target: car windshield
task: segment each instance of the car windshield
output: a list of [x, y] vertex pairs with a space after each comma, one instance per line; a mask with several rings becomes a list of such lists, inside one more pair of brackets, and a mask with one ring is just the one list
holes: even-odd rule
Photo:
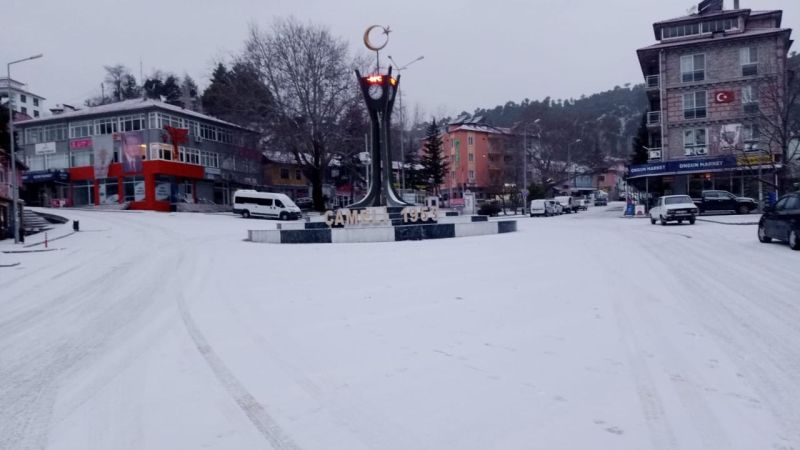
[[665, 204], [669, 205], [676, 204], [685, 204], [689, 203], [689, 204], [693, 203], [692, 199], [688, 196], [674, 196], [670, 197], [666, 197], [665, 200]]

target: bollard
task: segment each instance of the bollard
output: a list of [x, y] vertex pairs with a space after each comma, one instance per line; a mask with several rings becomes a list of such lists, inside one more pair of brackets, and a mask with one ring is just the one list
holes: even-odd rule
[[45, 236], [44, 243], [45, 248], [48, 248], [48, 236], [47, 232], [45, 232]]
[[80, 231], [79, 230], [79, 221], [77, 220], [73, 220], [73, 230], [76, 232]]

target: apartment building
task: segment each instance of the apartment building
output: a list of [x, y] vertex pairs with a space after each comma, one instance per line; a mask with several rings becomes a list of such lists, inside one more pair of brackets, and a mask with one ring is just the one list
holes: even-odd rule
[[721, 189], [757, 198], [765, 196], [764, 184], [757, 177], [774, 177], [775, 168], [780, 166], [780, 151], [761, 124], [778, 113], [776, 105], [784, 91], [787, 74], [787, 56], [792, 45], [791, 29], [782, 27], [782, 10], [763, 11], [741, 8], [738, 0], [733, 2], [732, 9], [724, 9], [723, 0], [705, 0], [698, 5], [696, 13], [652, 24], [656, 44], [639, 49], [637, 54], [645, 78], [650, 109], [646, 116], [649, 133], [649, 162], [629, 168], [631, 179], [643, 179], [649, 191], [659, 194], [683, 194], [698, 195], [702, 189]]

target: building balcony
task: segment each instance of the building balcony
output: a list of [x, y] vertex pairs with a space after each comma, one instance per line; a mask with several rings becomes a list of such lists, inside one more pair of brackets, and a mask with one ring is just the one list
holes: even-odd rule
[[647, 125], [650, 126], [660, 126], [661, 124], [661, 111], [652, 111], [647, 113]]
[[657, 90], [661, 88], [660, 79], [661, 79], [660, 75], [656, 74], [657, 75], [649, 75], [645, 76], [645, 84], [647, 90]]
[[662, 157], [662, 148], [650, 148], [648, 152], [648, 161], [650, 162], [654, 162], [661, 161]]

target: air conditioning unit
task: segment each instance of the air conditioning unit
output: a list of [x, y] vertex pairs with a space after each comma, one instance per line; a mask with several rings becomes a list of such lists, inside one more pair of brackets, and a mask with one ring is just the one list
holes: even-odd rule
[[745, 142], [744, 145], [744, 151], [749, 152], [758, 151], [761, 149], [759, 143], [757, 142]]
[[705, 147], [700, 147], [696, 149], [696, 155], [707, 155], [708, 153], [708, 149]]
[[686, 148], [685, 151], [685, 156], [695, 156], [695, 150], [691, 148]]

